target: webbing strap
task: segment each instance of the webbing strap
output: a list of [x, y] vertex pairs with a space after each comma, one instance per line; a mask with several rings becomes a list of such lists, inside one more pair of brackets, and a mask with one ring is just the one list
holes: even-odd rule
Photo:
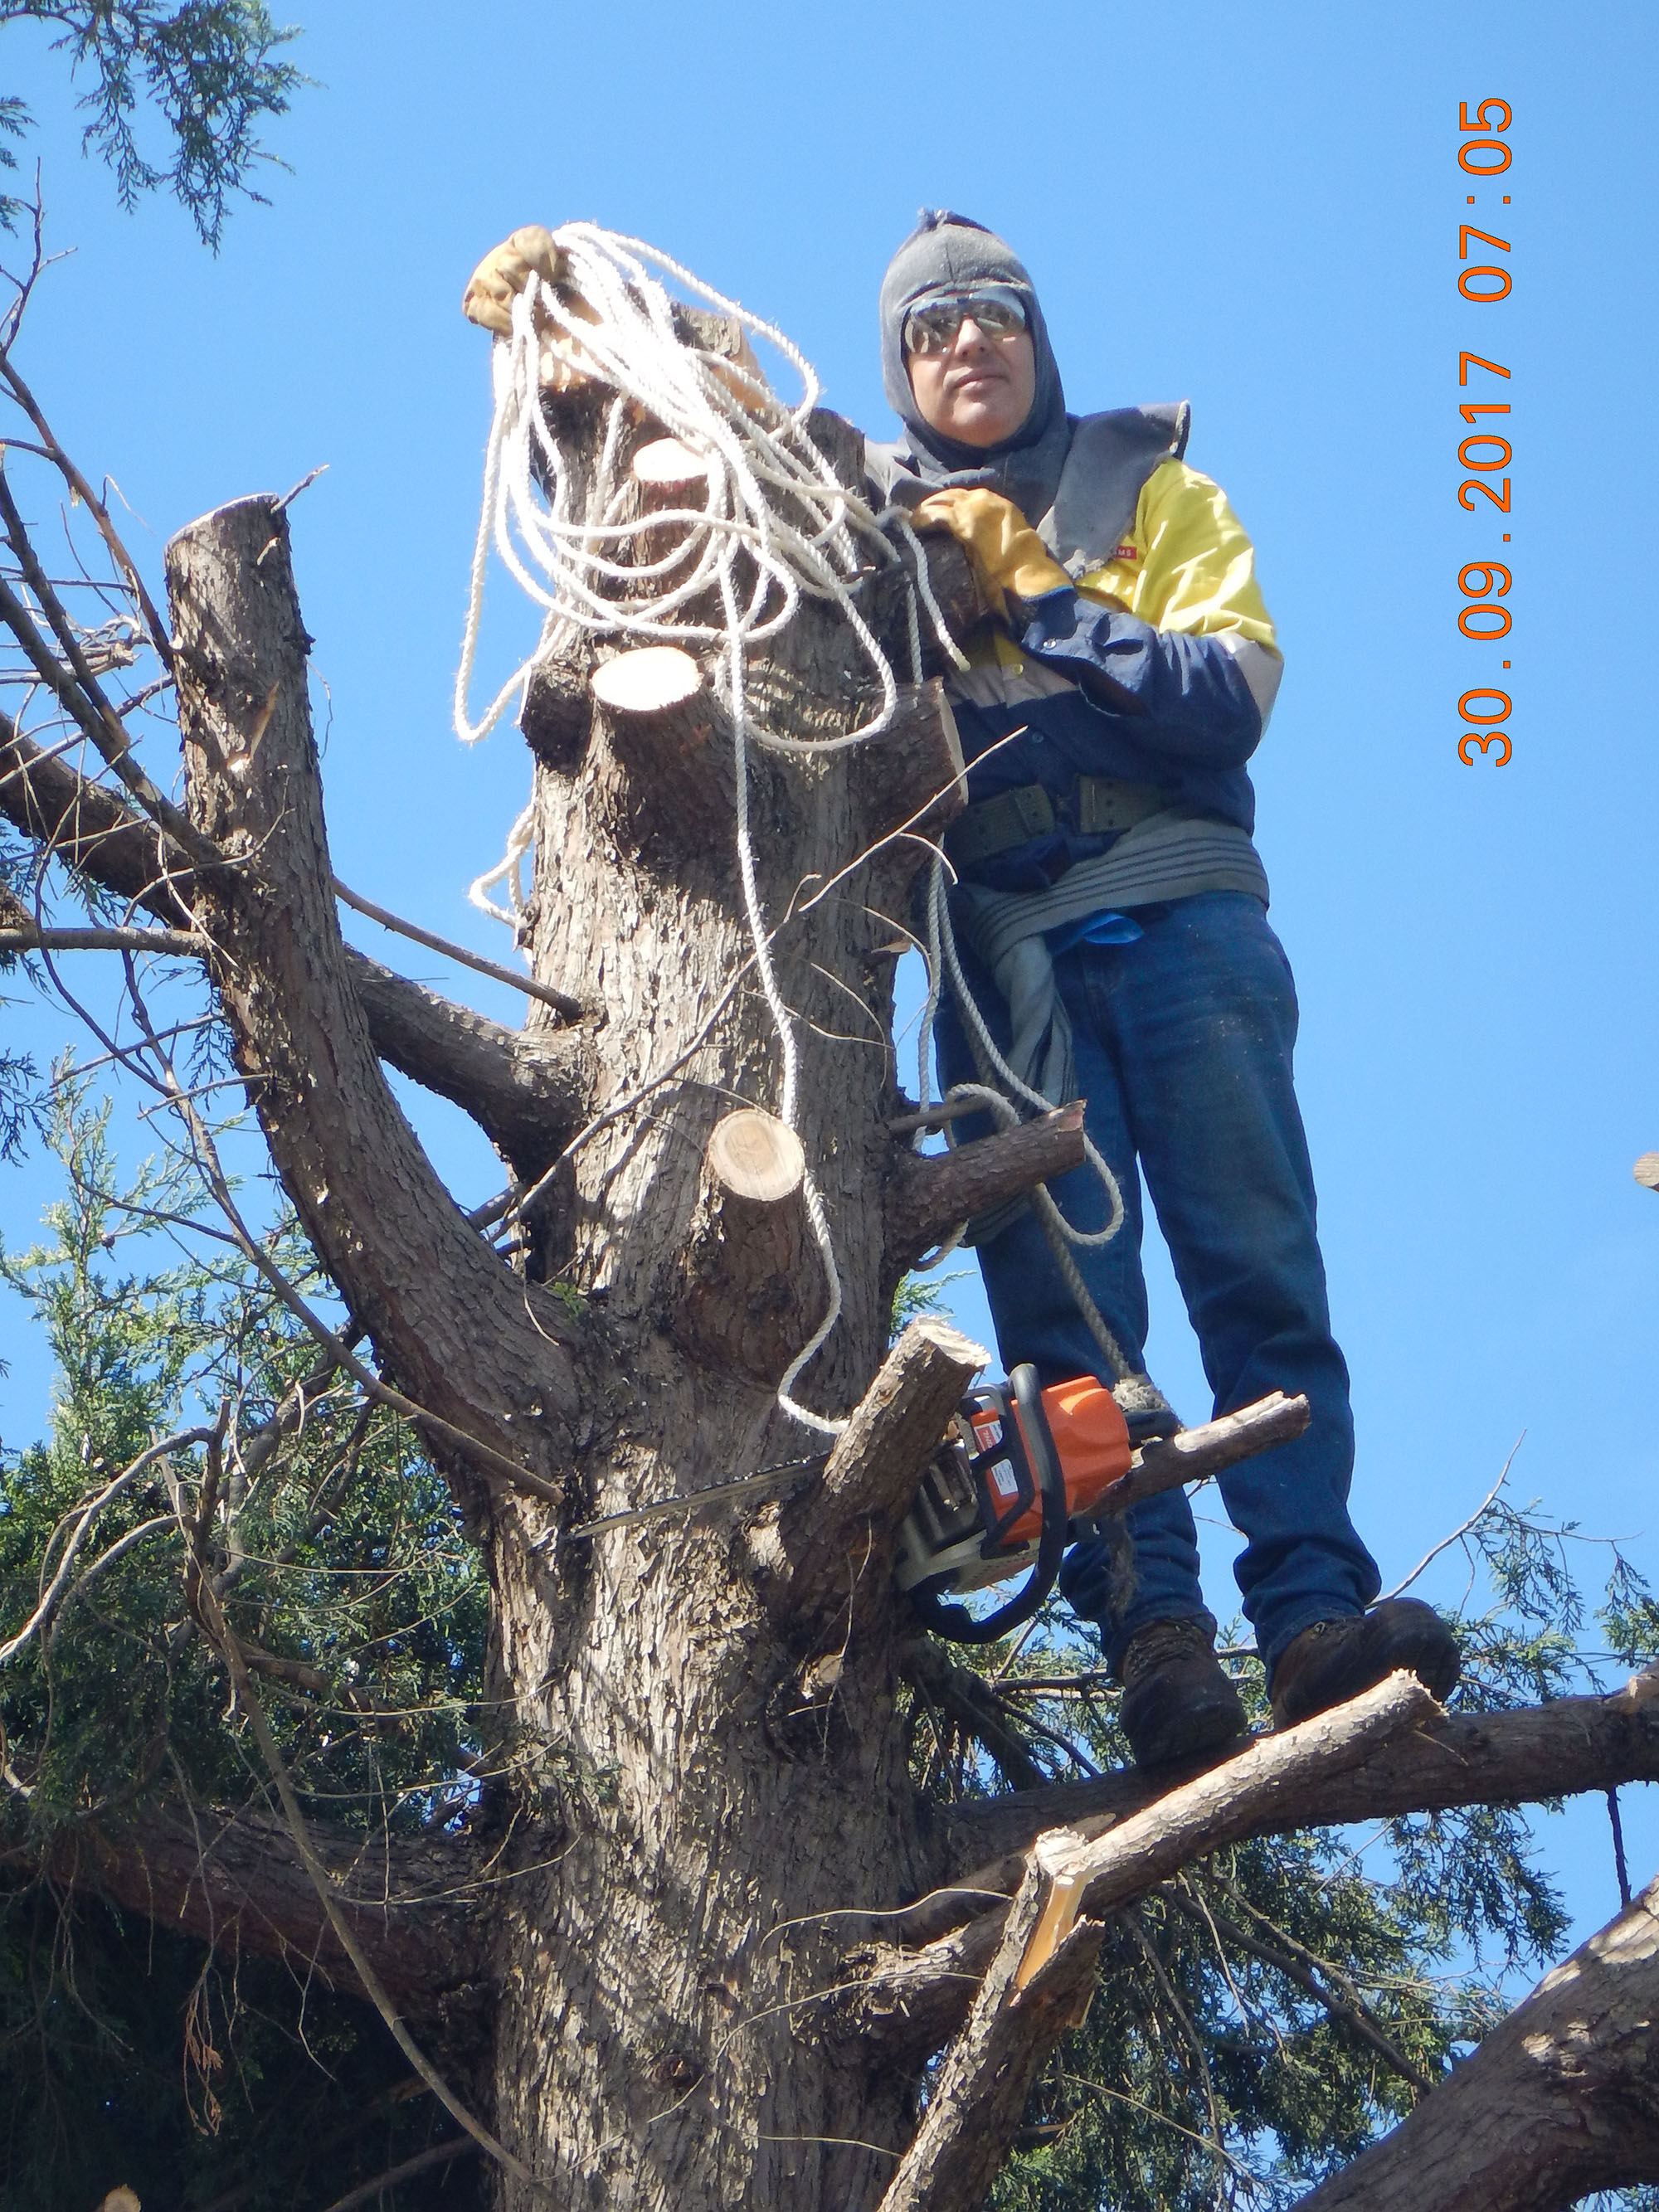
[[1046, 787], [1037, 783], [1016, 787], [969, 806], [947, 835], [946, 849], [957, 866], [969, 866], [1052, 833], [1059, 823], [1087, 836], [1124, 831], [1165, 808], [1170, 801], [1156, 785], [1102, 776], [1080, 775], [1057, 806]]

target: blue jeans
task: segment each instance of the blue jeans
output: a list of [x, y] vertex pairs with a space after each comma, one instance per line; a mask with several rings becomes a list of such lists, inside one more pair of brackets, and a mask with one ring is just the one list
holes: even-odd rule
[[[1133, 911], [1144, 933], [1127, 945], [1077, 945], [1055, 958], [1056, 980], [1071, 1018], [1088, 1131], [1120, 1182], [1127, 1218], [1111, 1244], [1075, 1254], [1096, 1304], [1133, 1364], [1142, 1364], [1147, 1325], [1139, 1163], [1168, 1245], [1219, 1414], [1277, 1389], [1309, 1396], [1311, 1422], [1301, 1438], [1242, 1462], [1218, 1480], [1229, 1517], [1248, 1540], [1235, 1572], [1267, 1668], [1295, 1635], [1315, 1622], [1363, 1613], [1381, 1580], [1346, 1512], [1354, 1448], [1347, 1372], [1330, 1327], [1310, 1166], [1291, 1079], [1297, 1012], [1290, 966], [1258, 901], [1244, 893], [1212, 891]], [[1181, 1490], [1145, 1501], [1127, 1519], [1134, 1549], [1134, 1594], [1120, 1615], [1111, 1610], [1108, 1550], [1097, 1540], [1073, 1547], [1060, 1583], [1074, 1612], [1099, 1624], [1109, 1663], [1116, 1666], [1133, 1632], [1156, 1619], [1205, 1620], [1194, 1518]], [[979, 1253], [1004, 1363], [1033, 1362], [1044, 1385], [1100, 1370], [1100, 1354], [1060, 1274], [1035, 1215], [1028, 1209]], [[1103, 1194], [1086, 1166], [1051, 1186], [1067, 1219], [1087, 1230], [1104, 1225]], [[954, 1008], [946, 1002], [937, 1028], [945, 1082], [975, 1080], [974, 1062]], [[994, 1035], [1006, 1045], [1006, 1012], [994, 986], [963, 948], [963, 967]]]

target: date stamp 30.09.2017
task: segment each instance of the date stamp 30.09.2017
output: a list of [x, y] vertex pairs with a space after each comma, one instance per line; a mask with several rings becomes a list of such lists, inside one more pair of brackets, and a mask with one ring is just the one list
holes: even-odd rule
[[[1471, 371], [1510, 381], [1511, 370], [1494, 359], [1459, 349], [1460, 417], [1467, 431], [1456, 449], [1463, 477], [1456, 489], [1460, 507], [1489, 520], [1486, 503], [1506, 517], [1511, 513], [1512, 443], [1492, 418], [1510, 416], [1512, 401], [1481, 396], [1495, 388], [1484, 379], [1471, 387]], [[1464, 601], [1456, 618], [1462, 636], [1486, 647], [1509, 637], [1512, 626], [1511, 611], [1501, 603], [1512, 587], [1512, 568], [1505, 561], [1475, 559], [1462, 565], [1457, 583]], [[1494, 768], [1510, 764], [1514, 750], [1506, 725], [1513, 706], [1510, 690], [1487, 681], [1464, 690], [1457, 702], [1459, 720], [1466, 725], [1457, 741], [1457, 757], [1465, 766], [1474, 766], [1477, 753]], [[1507, 175], [1512, 161], [1510, 104], [1493, 97], [1480, 101], [1471, 121], [1468, 102], [1460, 103], [1458, 165], [1467, 179], [1487, 182]], [[1458, 294], [1471, 307], [1495, 306], [1508, 300], [1512, 289], [1510, 240], [1463, 221], [1459, 226]], [[1474, 191], [1465, 199], [1489, 222], [1495, 217]], [[1481, 260], [1472, 247], [1505, 256], [1504, 261]], [[1500, 206], [1509, 208], [1512, 196], [1504, 191]], [[1505, 657], [1498, 672], [1510, 672], [1512, 661]], [[1510, 532], [1504, 530], [1501, 543], [1510, 545]]]

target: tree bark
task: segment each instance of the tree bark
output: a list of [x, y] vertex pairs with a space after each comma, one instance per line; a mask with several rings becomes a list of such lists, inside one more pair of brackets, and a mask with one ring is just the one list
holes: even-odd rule
[[1547, 1977], [1395, 2131], [1301, 2202], [1304, 2212], [1561, 2212], [1593, 2192], [1659, 2179], [1659, 1883], [1656, 1883]]
[[[128, 1820], [58, 1832], [44, 1864], [54, 1881], [86, 1884], [121, 1908], [223, 1949], [289, 1960], [301, 1977], [318, 1969], [338, 1985], [361, 1996], [355, 1972], [331, 1928], [284, 1820], [262, 1812], [157, 1804], [141, 1808]], [[482, 1850], [447, 1835], [428, 1838], [332, 1832], [319, 1822], [312, 1839], [337, 1886], [337, 1900], [378, 1976], [398, 2007], [412, 2020], [434, 2019], [479, 1990], [488, 1956], [477, 1899], [488, 1899], [493, 1869]]]
[[527, 1291], [462, 1219], [397, 1106], [376, 1058], [339, 935], [307, 691], [306, 637], [293, 582], [286, 514], [262, 496], [215, 511], [173, 538], [166, 554], [191, 817], [233, 864], [195, 884], [196, 921], [218, 948], [214, 970], [237, 1062], [276, 1165], [313, 1246], [401, 1389], [444, 1425], [427, 1430], [440, 1462], [465, 1472], [476, 1504], [481, 1462], [457, 1456], [456, 1433], [483, 1444], [495, 1465], [521, 1463], [544, 1483], [567, 1462], [577, 1387], [561, 1308]]
[[[1607, 1697], [1559, 1699], [1539, 1708], [1441, 1718], [1372, 1752], [1355, 1767], [1312, 1775], [1293, 1803], [1277, 1810], [1250, 1832], [1362, 1822], [1481, 1802], [1521, 1804], [1639, 1781], [1659, 1781], [1659, 1698], [1628, 1689]], [[953, 1879], [1024, 1850], [1043, 1828], [1103, 1813], [1124, 1817], [1157, 1802], [1170, 1786], [1166, 1777], [1150, 1778], [1132, 1771], [1103, 1778], [960, 1804], [950, 1809], [948, 1857]]]
[[[590, 1073], [582, 1032], [547, 1029], [529, 1039], [405, 979], [348, 947], [344, 956], [378, 1054], [401, 1073], [454, 1102], [476, 1120], [522, 1178], [533, 1179], [586, 1113]], [[0, 812], [38, 848], [178, 929], [194, 912], [195, 871], [188, 858], [154, 827], [63, 760], [48, 757], [0, 715]]]

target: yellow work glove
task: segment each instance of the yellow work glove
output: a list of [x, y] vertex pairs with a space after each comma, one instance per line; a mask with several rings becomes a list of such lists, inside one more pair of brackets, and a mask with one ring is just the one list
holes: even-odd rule
[[919, 529], [942, 529], [954, 537], [967, 550], [984, 597], [994, 612], [1004, 612], [1006, 593], [1028, 599], [1071, 584], [1071, 579], [1057, 563], [1018, 507], [1001, 495], [984, 488], [948, 487], [927, 496], [913, 509], [911, 520]]
[[472, 322], [497, 335], [510, 336], [513, 299], [538, 275], [554, 283], [558, 278], [558, 254], [549, 230], [533, 224], [516, 229], [508, 239], [491, 251], [478, 265], [469, 280], [463, 296], [462, 311]]

